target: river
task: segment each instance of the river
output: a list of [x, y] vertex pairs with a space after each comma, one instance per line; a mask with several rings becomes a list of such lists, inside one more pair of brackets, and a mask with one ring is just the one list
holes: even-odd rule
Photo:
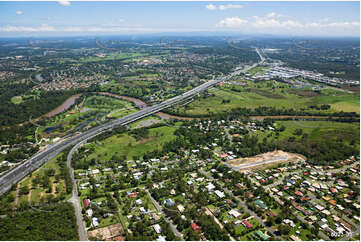
[[[41, 116], [34, 119], [29, 118], [29, 121], [33, 123], [34, 122], [36, 122], [42, 119], [43, 118], [48, 118], [56, 115], [68, 109], [73, 105], [75, 104], [76, 99], [77, 99], [83, 94], [77, 94], [73, 95], [64, 101], [62, 104], [51, 111]], [[27, 123], [28, 123], [28, 121], [20, 124], [18, 125], [21, 126]]]
[[[148, 104], [141, 100], [133, 97], [124, 96], [111, 93], [103, 92], [97, 92], [94, 94], [98, 94], [110, 96], [121, 99], [129, 101], [134, 103], [137, 107], [141, 109], [149, 106]], [[186, 117], [176, 116], [168, 114], [161, 112], [156, 113], [156, 115], [163, 119], [171, 119], [188, 120], [192, 120], [196, 118]]]
[[64, 102], [62, 104], [43, 116], [46, 117], [51, 117], [56, 115], [68, 109], [73, 105], [75, 104], [76, 99], [77, 99], [83, 94], [75, 94], [70, 97]]
[[[38, 121], [44, 117], [46, 118], [54, 116], [69, 109], [82, 94], [75, 94], [69, 98], [59, 106], [46, 114], [42, 116], [32, 120], [32, 122]], [[253, 120], [257, 120], [261, 121], [266, 118], [281, 119], [288, 119], [292, 118], [301, 119], [327, 119], [329, 116], [294, 116], [284, 115], [272, 116], [266, 115], [268, 116], [250, 116], [249, 118]], [[121, 99], [132, 102], [140, 109], [150, 106], [142, 100], [132, 97], [119, 95], [111, 93], [105, 92], [95, 92], [91, 94], [97, 94], [109, 96]], [[196, 119], [199, 120], [202, 118], [197, 118], [177, 116], [161, 112], [155, 114], [162, 119], [171, 119], [188, 120], [192, 120]], [[346, 118], [344, 117], [331, 117], [336, 120], [342, 118]], [[206, 119], [208, 118], [203, 118]]]

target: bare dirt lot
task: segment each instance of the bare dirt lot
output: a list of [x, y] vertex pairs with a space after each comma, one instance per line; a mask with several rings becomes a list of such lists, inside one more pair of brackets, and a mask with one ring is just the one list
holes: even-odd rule
[[142, 121], [137, 124], [135, 128], [140, 128], [150, 126], [154, 124], [158, 123], [162, 120], [154, 119], [149, 119]]
[[88, 237], [91, 237], [96, 238], [99, 240], [106, 240], [120, 235], [123, 233], [123, 229], [121, 224], [119, 223], [108, 226], [90, 231], [88, 231]]
[[236, 159], [228, 161], [228, 164], [234, 168], [241, 170], [248, 169], [257, 169], [272, 165], [279, 163], [295, 162], [306, 161], [306, 157], [302, 156], [303, 155], [293, 153], [285, 152], [281, 150], [277, 150], [275, 151], [266, 153], [251, 157], [243, 158]]

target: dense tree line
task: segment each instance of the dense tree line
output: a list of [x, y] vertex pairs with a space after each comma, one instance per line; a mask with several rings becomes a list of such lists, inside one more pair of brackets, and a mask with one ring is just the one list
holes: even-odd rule
[[39, 211], [31, 209], [25, 211], [7, 215], [6, 217], [0, 218], [0, 240], [23, 241], [50, 240], [54, 241], [75, 240], [79, 240], [75, 215], [73, 206], [69, 203], [62, 203], [44, 207], [42, 209], [50, 212]]
[[[6, 95], [0, 95], [0, 126], [8, 126], [28, 121], [30, 117], [38, 117], [50, 111], [58, 106], [62, 103], [74, 93], [72, 92], [48, 91], [50, 92], [42, 92], [38, 98], [29, 99], [22, 103], [18, 104], [14, 104], [10, 101], [12, 96]], [[5, 91], [8, 92], [8, 90]]]
[[[295, 130], [294, 135], [296, 135], [288, 139], [278, 139], [279, 133], [284, 131], [284, 127], [281, 127], [275, 131], [276, 138], [269, 139], [265, 138], [261, 139], [256, 136], [250, 134], [243, 129], [243, 138], [235, 138], [236, 142], [232, 145], [225, 141], [218, 141], [224, 146], [231, 150], [239, 156], [244, 157], [252, 156], [278, 149], [290, 152], [298, 153], [306, 156], [311, 163], [320, 164], [327, 164], [336, 160], [340, 160], [359, 153], [358, 147], [355, 141], [351, 139], [345, 140], [336, 135], [334, 138], [327, 138], [313, 139], [308, 135], [303, 133], [302, 129]], [[222, 135], [216, 130], [210, 130], [205, 133], [192, 125], [189, 127], [191, 128], [181, 127], [174, 132], [177, 138], [163, 145], [163, 150], [159, 153], [164, 154], [170, 152], [178, 154], [182, 153], [182, 149], [186, 150], [198, 148], [200, 149], [200, 154], [204, 153], [204, 159], [208, 158], [206, 153], [200, 147], [213, 142], [215, 138], [220, 138]], [[256, 122], [258, 123], [262, 123], [267, 126], [273, 123], [268, 119], [263, 122]], [[195, 120], [189, 123], [194, 124]]]
[[[298, 110], [291, 108], [280, 108], [264, 106], [261, 106], [254, 109], [246, 108], [234, 108], [226, 112], [220, 113], [198, 114], [190, 114], [183, 112], [180, 113], [173, 109], [166, 109], [162, 111], [172, 115], [174, 115], [197, 118], [203, 118], [212, 116], [213, 117], [221, 117], [225, 115], [229, 115], [231, 116], [235, 115], [240, 116], [279, 116], [283, 115], [296, 116], [314, 116], [337, 117], [359, 117], [359, 114], [352, 112], [342, 112], [344, 111], [329, 113], [319, 112], [303, 110]], [[319, 109], [323, 110], [322, 108]]]
[[28, 123], [21, 126], [16, 125], [11, 127], [5, 128], [0, 128], [1, 132], [0, 139], [0, 144], [5, 144], [10, 145], [24, 143], [29, 141], [30, 142], [35, 143], [34, 133], [36, 128], [37, 127], [32, 124]]
[[66, 193], [69, 194], [72, 192], [73, 185], [72, 182], [68, 167], [67, 166], [67, 157], [71, 149], [71, 147], [62, 152], [61, 156], [58, 157], [56, 162], [60, 167], [60, 177], [58, 178], [64, 179], [66, 188]]

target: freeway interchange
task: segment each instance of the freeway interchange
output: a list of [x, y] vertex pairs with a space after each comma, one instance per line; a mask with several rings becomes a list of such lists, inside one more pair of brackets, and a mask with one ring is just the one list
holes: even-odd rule
[[9, 190], [11, 187], [27, 175], [27, 174], [43, 165], [47, 161], [52, 158], [65, 149], [71, 146], [92, 138], [100, 134], [117, 126], [125, 125], [150, 115], [156, 113], [177, 103], [193, 96], [219, 82], [224, 81], [233, 76], [231, 74], [218, 79], [209, 81], [187, 92], [158, 104], [143, 109], [139, 111], [118, 119], [110, 121], [99, 126], [95, 127], [77, 135], [64, 140], [62, 142], [54, 143], [50, 145], [30, 158], [29, 159], [0, 178], [0, 194], [2, 194]]
[[158, 104], [143, 109], [139, 111], [118, 119], [110, 121], [101, 125], [88, 130], [73, 137], [65, 138], [62, 142], [54, 143], [50, 145], [30, 158], [26, 161], [0, 178], [0, 194], [2, 194], [9, 190], [11, 187], [27, 175], [27, 174], [43, 165], [47, 161], [52, 158], [65, 149], [72, 146], [90, 139], [100, 134], [117, 126], [126, 125], [140, 119], [153, 114], [191, 97], [208, 88], [220, 82], [226, 81], [234, 76], [245, 72], [254, 67], [263, 63], [265, 59], [261, 54], [258, 48], [254, 48], [260, 58], [260, 62], [254, 64], [254, 65], [247, 67], [242, 70], [235, 71], [225, 76], [220, 77], [217, 79], [209, 81], [189, 91]]

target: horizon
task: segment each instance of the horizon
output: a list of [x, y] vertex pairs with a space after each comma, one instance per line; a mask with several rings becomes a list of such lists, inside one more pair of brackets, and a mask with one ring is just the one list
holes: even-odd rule
[[133, 34], [129, 33], [117, 34], [100, 34], [102, 33], [92, 35], [88, 33], [81, 34], [77, 35], [69, 35], [65, 34], [52, 36], [53, 35], [44, 35], [38, 36], [34, 35], [24, 36], [0, 36], [0, 40], [11, 39], [30, 39], [28, 38], [37, 39], [56, 39], [67, 38], [71, 39], [78, 38], [120, 38], [122, 37], [127, 38], [138, 37], [136, 38], [159, 37], [182, 37], [186, 38], [203, 37], [205, 38], [210, 37], [228, 37], [239, 38], [244, 37], [251, 38], [276, 39], [278, 38], [283, 39], [289, 39], [293, 38], [304, 39], [349, 39], [356, 40], [360, 41], [360, 36], [356, 36], [344, 35], [340, 36], [332, 35], [328, 36], [316, 35], [287, 35], [265, 34], [238, 34], [230, 32], [216, 32], [206, 31], [202, 32], [196, 31], [194, 32], [165, 32], [145, 33], [141, 33]]
[[299, 37], [360, 37], [360, 2], [354, 2], [103, 2], [55, 1], [53, 2], [0, 2], [0, 12], [3, 17], [0, 21], [0, 37], [62, 37], [146, 35], [166, 33], [172, 35], [179, 33], [207, 33], [215, 35], [263, 35]]

